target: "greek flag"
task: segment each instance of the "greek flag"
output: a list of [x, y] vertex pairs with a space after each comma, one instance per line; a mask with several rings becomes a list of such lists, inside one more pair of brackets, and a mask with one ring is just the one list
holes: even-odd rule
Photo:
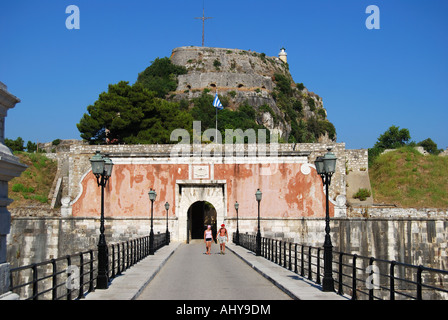
[[213, 102], [213, 106], [219, 110], [222, 110], [223, 108], [223, 107], [219, 99], [218, 95], [217, 91]]

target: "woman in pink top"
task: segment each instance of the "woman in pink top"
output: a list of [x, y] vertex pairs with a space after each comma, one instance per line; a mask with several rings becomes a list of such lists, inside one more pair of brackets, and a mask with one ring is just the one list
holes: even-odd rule
[[210, 252], [211, 247], [211, 243], [213, 239], [212, 231], [211, 229], [211, 225], [208, 225], [206, 230], [204, 232], [204, 241], [206, 244], [206, 254], [208, 255], [212, 254]]

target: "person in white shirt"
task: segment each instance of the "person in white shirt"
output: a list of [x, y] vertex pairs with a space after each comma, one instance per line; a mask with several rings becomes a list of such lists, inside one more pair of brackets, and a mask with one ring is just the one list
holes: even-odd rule
[[206, 254], [208, 255], [212, 254], [210, 253], [211, 247], [211, 243], [213, 239], [213, 233], [212, 235], [211, 225], [208, 225], [206, 230], [204, 232], [204, 241], [206, 244]]

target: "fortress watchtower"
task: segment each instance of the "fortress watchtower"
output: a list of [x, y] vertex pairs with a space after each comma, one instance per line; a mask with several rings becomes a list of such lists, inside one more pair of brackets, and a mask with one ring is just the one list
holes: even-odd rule
[[285, 63], [287, 63], [287, 54], [284, 47], [282, 48], [281, 49], [281, 50], [278, 56], [279, 56], [279, 59]]

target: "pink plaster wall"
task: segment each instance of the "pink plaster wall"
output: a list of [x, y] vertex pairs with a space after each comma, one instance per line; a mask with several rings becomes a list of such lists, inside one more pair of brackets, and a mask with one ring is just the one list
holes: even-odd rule
[[[315, 169], [311, 168], [311, 174], [305, 175], [300, 171], [301, 164], [279, 164], [275, 173], [271, 175], [260, 175], [261, 164], [214, 164], [214, 180], [227, 180], [227, 216], [232, 217], [237, 216], [234, 207], [235, 200], [240, 204], [239, 211], [239, 217], [257, 217], [257, 203], [255, 199], [255, 193], [258, 187], [263, 193], [261, 204], [261, 217], [325, 217], [325, 195], [323, 191], [321, 178], [317, 175]], [[167, 200], [170, 204], [169, 216], [175, 216], [175, 180], [188, 180], [188, 164], [119, 164], [114, 166], [113, 174], [105, 190], [105, 216], [126, 217], [150, 217], [150, 203], [148, 195], [149, 188], [154, 188], [157, 193], [157, 199], [154, 204], [154, 216], [166, 216], [164, 205]], [[78, 200], [73, 204], [72, 211], [73, 216], [92, 217], [99, 217], [101, 193], [93, 175], [90, 171], [82, 181], [82, 193]], [[334, 207], [330, 202], [330, 216], [334, 216]]]
[[[215, 179], [227, 179], [227, 187], [228, 195], [227, 208], [229, 217], [237, 216], [234, 205], [237, 200], [239, 204], [239, 217], [253, 217], [258, 215], [258, 205], [255, 197], [255, 193], [259, 187], [262, 192], [262, 199], [260, 205], [260, 216], [271, 217], [325, 217], [325, 196], [321, 179], [317, 174], [315, 169], [311, 168], [311, 173], [307, 175], [301, 173], [300, 168], [301, 164], [279, 164], [274, 175], [260, 175], [261, 165], [257, 164], [224, 164], [222, 165], [215, 165]], [[330, 216], [334, 216], [334, 207], [330, 202]]]
[[[157, 197], [154, 203], [154, 216], [166, 216], [166, 211], [164, 205], [167, 200], [170, 204], [169, 215], [174, 217], [175, 213], [174, 205], [175, 181], [179, 179], [188, 179], [188, 165], [153, 164], [153, 165], [128, 164], [126, 165], [114, 165], [113, 173], [105, 189], [105, 216], [126, 217], [146, 217], [150, 216], [150, 203], [148, 193], [152, 187], [157, 193]], [[82, 193], [78, 200], [73, 204], [72, 211], [73, 216], [79, 216], [86, 217], [95, 216], [99, 217], [100, 213], [101, 197], [101, 191], [97, 184], [95, 177], [90, 171], [81, 183], [83, 188]]]

